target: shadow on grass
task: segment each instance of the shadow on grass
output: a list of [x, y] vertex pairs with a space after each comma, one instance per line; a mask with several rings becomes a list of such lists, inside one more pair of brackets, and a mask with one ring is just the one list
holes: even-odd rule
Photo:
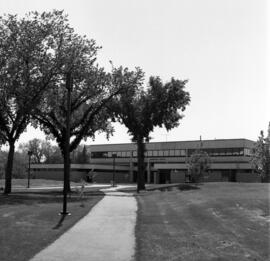
[[[61, 203], [63, 199], [63, 195], [62, 191], [43, 191], [41, 192], [18, 192], [12, 193], [8, 195], [2, 194], [0, 194], [0, 205], [14, 205], [23, 204], [27, 205], [47, 203]], [[82, 200], [87, 200], [88, 197], [95, 196], [100, 196], [104, 195], [104, 193], [99, 191], [90, 191], [84, 193], [84, 197], [86, 197]], [[77, 192], [72, 192], [68, 194], [68, 202], [78, 202], [79, 198], [79, 196]]]
[[59, 229], [62, 225], [67, 215], [60, 215], [60, 217], [61, 217], [59, 221], [55, 227], [53, 227], [54, 230]]
[[147, 191], [153, 191], [157, 190], [162, 192], [167, 191], [172, 191], [176, 189], [177, 189], [181, 191], [190, 190], [194, 190], [201, 189], [197, 186], [199, 185], [191, 184], [193, 185], [189, 184], [180, 184], [180, 185], [159, 187], [155, 188], [156, 187], [152, 188], [148, 188]]
[[59, 195], [43, 195], [31, 193], [27, 194], [23, 193], [13, 193], [15, 194], [4, 195], [0, 195], [0, 205], [16, 205], [21, 204], [30, 205], [38, 203], [57, 203], [61, 201], [61, 197], [59, 193]]
[[[155, 185], [148, 187], [144, 190], [140, 191], [142, 192], [153, 191], [159, 191], [163, 192], [176, 190], [177, 189], [181, 191], [190, 190], [195, 190], [200, 189], [199, 184], [195, 184], [186, 183], [182, 184], [171, 184]], [[133, 188], [125, 188], [117, 190], [120, 192], [132, 193], [136, 193], [137, 191], [136, 187], [131, 187]], [[144, 195], [140, 193], [139, 193], [138, 195]]]

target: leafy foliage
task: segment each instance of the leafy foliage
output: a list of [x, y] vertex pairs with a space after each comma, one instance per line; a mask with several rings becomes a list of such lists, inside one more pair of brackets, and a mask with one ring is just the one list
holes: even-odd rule
[[253, 169], [259, 174], [263, 182], [267, 182], [270, 181], [270, 122], [268, 128], [268, 133], [267, 137], [265, 137], [263, 131], [261, 131], [255, 146], [251, 161]]
[[96, 45], [94, 40], [88, 40], [83, 37], [76, 35], [72, 35], [62, 41], [67, 55], [64, 69], [59, 76], [58, 81], [54, 83], [54, 88], [48, 90], [42, 103], [35, 111], [33, 115], [35, 126], [39, 125], [47, 135], [52, 135], [56, 140], [63, 154], [65, 143], [65, 139], [67, 132], [66, 124], [67, 116], [67, 74], [71, 74], [71, 105], [70, 134], [71, 138], [70, 145], [70, 152], [77, 148], [81, 141], [89, 137], [94, 138], [97, 132], [106, 132], [108, 137], [113, 131], [110, 121], [111, 113], [105, 106], [112, 98], [120, 93], [125, 87], [122, 83], [117, 80], [117, 75], [120, 68], [114, 70], [111, 74], [106, 72], [95, 63], [97, 51], [101, 48]]
[[211, 162], [210, 155], [209, 157], [208, 153], [200, 149], [198, 149], [193, 153], [189, 159], [189, 170], [188, 168], [191, 177], [191, 181], [193, 182], [197, 182], [200, 181], [210, 168]]
[[66, 18], [61, 12], [56, 11], [52, 12], [40, 14], [36, 12], [32, 12], [20, 20], [16, 15], [10, 15], [0, 18], [0, 135], [2, 142], [16, 141], [24, 130], [30, 119], [29, 115], [35, 107], [39, 103], [44, 91], [56, 78], [58, 72], [62, 65], [62, 56], [63, 52], [62, 45], [62, 37], [64, 30], [70, 30], [65, 23]]
[[27, 155], [28, 151], [32, 152], [31, 158], [31, 162], [36, 163], [62, 163], [63, 161], [61, 153], [58, 147], [51, 144], [49, 140], [43, 140], [35, 138], [34, 139], [27, 141], [29, 142], [19, 144], [18, 151]]
[[38, 139], [36, 138], [31, 140], [27, 143], [21, 144], [19, 145], [19, 149], [26, 154], [29, 152], [31, 152], [32, 153], [31, 158], [32, 162], [35, 163], [41, 163], [44, 159], [44, 157], [41, 145], [42, 145], [42, 143], [40, 139]]
[[5, 193], [10, 193], [14, 152], [14, 145], [30, 121], [30, 115], [35, 107], [39, 104], [42, 98], [44, 91], [51, 87], [52, 83], [58, 79], [58, 72], [62, 69], [64, 49], [62, 44], [64, 35], [73, 31], [67, 23], [67, 19], [62, 11], [53, 11], [40, 14], [36, 12], [30, 12], [23, 18], [19, 18], [15, 15], [8, 15], [4, 17], [0, 17], [0, 143], [4, 144], [9, 143], [9, 153], [6, 166], [6, 178]]
[[179, 124], [179, 120], [183, 118], [183, 112], [190, 101], [189, 93], [184, 90], [187, 81], [177, 80], [173, 78], [164, 85], [159, 77], [150, 77], [148, 87], [144, 90], [143, 85], [144, 75], [140, 69], [136, 81], [131, 82], [125, 90], [118, 96], [114, 100], [111, 104], [111, 107], [115, 117], [117, 119], [127, 127], [133, 141], [137, 143], [138, 151], [138, 191], [145, 188], [144, 173], [144, 153], [145, 147], [144, 142], [149, 141], [151, 132], [153, 131], [156, 126], [160, 127], [164, 126], [168, 130], [178, 126]]
[[140, 139], [149, 140], [149, 134], [153, 131], [156, 126], [160, 127], [164, 126], [168, 130], [178, 126], [179, 124], [179, 120], [183, 118], [183, 114], [181, 114], [189, 103], [190, 99], [189, 93], [183, 90], [187, 82], [188, 81], [182, 81], [172, 78], [170, 82], [163, 84], [159, 77], [150, 77], [148, 89], [144, 90], [143, 85], [143, 73], [141, 72], [139, 80], [124, 92], [114, 101], [113, 110], [117, 118], [126, 126], [134, 141]]
[[83, 147], [82, 145], [80, 146], [76, 149], [76, 154], [75, 152], [73, 163], [78, 164], [84, 164], [89, 163], [89, 161], [90, 155], [88, 153], [85, 144]]

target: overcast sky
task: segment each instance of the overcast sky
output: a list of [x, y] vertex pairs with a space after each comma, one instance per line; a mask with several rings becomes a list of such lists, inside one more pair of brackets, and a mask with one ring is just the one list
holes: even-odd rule
[[[157, 75], [166, 81], [173, 77], [181, 79], [188, 79], [187, 90], [191, 95], [191, 102], [184, 113], [185, 117], [179, 127], [167, 133], [165, 129], [157, 129], [152, 133], [153, 141], [188, 140], [198, 139], [201, 134], [203, 139], [226, 138], [245, 138], [256, 140], [260, 130], [266, 130], [270, 119], [270, 102], [269, 77], [267, 73], [269, 69], [269, 7], [266, 0], [112, 0], [79, 0], [75, 1], [67, 0], [40, 0], [0, 0], [0, 14], [9, 13], [22, 15], [31, 10], [44, 11], [55, 9], [64, 9], [69, 16], [70, 23], [79, 34], [84, 34], [96, 40], [98, 45], [103, 47], [98, 56], [98, 63], [109, 69], [109, 59], [117, 66], [122, 65], [133, 69], [137, 65], [145, 71], [147, 78], [151, 75]], [[115, 143], [130, 142], [130, 137], [123, 126], [117, 126], [114, 136], [107, 142], [104, 135], [99, 135], [94, 143]], [[19, 141], [24, 142], [34, 137], [43, 137], [40, 132], [29, 129]]]

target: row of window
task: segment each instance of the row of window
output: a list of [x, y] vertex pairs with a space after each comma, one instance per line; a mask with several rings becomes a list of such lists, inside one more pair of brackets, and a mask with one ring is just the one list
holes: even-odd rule
[[[177, 149], [175, 150], [151, 150], [145, 151], [145, 157], [182, 157], [191, 156], [195, 151], [195, 149], [186, 149], [188, 150], [181, 149]], [[251, 153], [250, 149], [244, 148], [218, 148], [214, 149], [203, 149], [203, 151], [205, 151], [211, 156], [242, 156], [245, 155], [250, 157]], [[91, 158], [111, 158], [115, 157], [120, 158], [124, 158], [137, 157], [137, 151], [121, 151], [115, 152], [109, 151], [111, 152], [91, 152]]]

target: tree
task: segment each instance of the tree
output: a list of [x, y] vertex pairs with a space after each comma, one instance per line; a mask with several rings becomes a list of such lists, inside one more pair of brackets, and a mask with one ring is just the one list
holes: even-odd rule
[[[129, 82], [135, 79], [138, 72], [129, 72], [126, 68], [124, 80], [118, 76], [122, 68], [115, 69], [110, 73], [105, 72], [96, 62], [97, 51], [101, 48], [96, 45], [95, 40], [89, 40], [78, 35], [72, 34], [62, 40], [66, 55], [65, 65], [54, 87], [47, 91], [42, 104], [34, 111], [33, 116], [35, 120], [35, 126], [39, 125], [45, 134], [54, 136], [64, 158], [64, 173], [69, 173], [70, 159], [70, 152], [74, 151], [83, 139], [95, 137], [96, 132], [106, 132], [108, 137], [113, 131], [110, 120], [111, 112], [106, 108], [106, 104], [115, 96], [119, 95], [128, 85], [125, 81]], [[69, 174], [64, 174], [64, 189], [69, 189]]]
[[29, 150], [30, 151], [32, 152], [32, 154], [31, 158], [33, 163], [41, 163], [44, 159], [44, 154], [42, 150], [42, 140], [35, 138], [25, 143], [19, 145], [19, 150], [27, 154]]
[[81, 164], [85, 164], [89, 162], [89, 156], [87, 152], [86, 146], [84, 145], [82, 149], [77, 151], [77, 156], [76, 154], [75, 162], [73, 163]]
[[[30, 140], [26, 143], [21, 143], [18, 148], [19, 150], [27, 155], [28, 151], [32, 151], [32, 155], [31, 158], [33, 163], [60, 163], [61, 161], [61, 155], [60, 151], [56, 151], [59, 149], [58, 148], [57, 146], [53, 146], [48, 140], [43, 140], [35, 138], [31, 140]], [[59, 160], [59, 156], [56, 154], [60, 155], [60, 162]]]
[[62, 40], [63, 36], [66, 32], [71, 30], [66, 22], [66, 18], [61, 11], [55, 11], [40, 14], [36, 12], [31, 12], [23, 18], [19, 18], [15, 15], [8, 15], [4, 17], [0, 17], [0, 142], [9, 144], [9, 150], [5, 175], [5, 188], [4, 193], [11, 193], [11, 187], [12, 173], [15, 143], [25, 129], [30, 120], [30, 115], [35, 107], [40, 103], [43, 94], [57, 78], [58, 72], [62, 65], [62, 58], [63, 54], [62, 45]]
[[198, 149], [192, 154], [189, 160], [189, 167], [188, 169], [191, 179], [192, 182], [199, 182], [208, 171], [210, 169], [211, 161], [210, 157], [209, 157], [208, 153], [200, 149]]
[[52, 145], [50, 141], [46, 140], [44, 142], [44, 139], [41, 143], [41, 149], [43, 154], [44, 160], [45, 158], [44, 163], [49, 163], [53, 164], [58, 163], [63, 163], [63, 161], [60, 149], [59, 148], [57, 145]]
[[[25, 178], [27, 170], [27, 160], [28, 158], [27, 153], [17, 151], [14, 152], [13, 174], [13, 178]], [[5, 172], [5, 165], [7, 161], [8, 155], [8, 151], [1, 151], [0, 149], [0, 178], [1, 180], [4, 176]]]
[[52, 145], [50, 141], [46, 140], [42, 140], [40, 149], [42, 154], [43, 159], [44, 159], [43, 163], [52, 164], [56, 164], [63, 163], [63, 158], [60, 150], [58, 146], [56, 145]]
[[260, 136], [259, 136], [254, 148], [253, 154], [251, 159], [251, 163], [254, 170], [260, 175], [262, 183], [263, 182], [269, 182], [270, 180], [270, 121], [269, 124], [268, 129], [268, 133], [267, 137], [264, 137], [264, 132], [262, 131], [260, 132]]
[[135, 82], [130, 83], [129, 88], [118, 97], [116, 97], [111, 104], [111, 109], [114, 113], [115, 117], [128, 128], [128, 131], [132, 137], [132, 141], [137, 143], [138, 170], [137, 181], [137, 191], [145, 189], [144, 166], [144, 162], [145, 142], [149, 141], [151, 132], [153, 131], [155, 126], [164, 127], [169, 130], [179, 125], [179, 120], [183, 118], [183, 112], [190, 101], [189, 93], [184, 90], [187, 81], [177, 80], [173, 78], [164, 85], [159, 77], [150, 77], [148, 89], [144, 90], [143, 85], [144, 76], [142, 72], [139, 79]]

